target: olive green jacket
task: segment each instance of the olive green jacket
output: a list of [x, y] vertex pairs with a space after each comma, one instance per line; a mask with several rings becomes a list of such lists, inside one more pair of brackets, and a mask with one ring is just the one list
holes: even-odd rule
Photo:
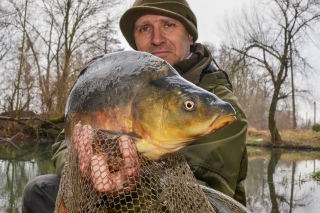
[[205, 75], [199, 85], [201, 87], [213, 93], [223, 100], [230, 103], [234, 108], [236, 112], [236, 116], [237, 120], [233, 123], [220, 130], [193, 143], [183, 149], [182, 152], [195, 176], [200, 184], [208, 186], [225, 194], [235, 199], [245, 205], [246, 203], [245, 191], [242, 182], [246, 178], [248, 161], [245, 142], [246, 140], [247, 122], [246, 117], [237, 99], [232, 91], [231, 85], [228, 83], [227, 78], [222, 71], [216, 71], [216, 72]]
[[[227, 76], [223, 71], [215, 70], [211, 64], [212, 59], [206, 48], [201, 48], [206, 54], [200, 56], [195, 59], [196, 54], [190, 60], [196, 60], [196, 65], [192, 66], [194, 62], [179, 67], [175, 67], [182, 76], [188, 80], [213, 93], [223, 100], [230, 103], [235, 109], [237, 120], [233, 123], [221, 130], [197, 141], [184, 148], [182, 152], [199, 183], [210, 187], [219, 191], [235, 199], [245, 205], [246, 201], [244, 188], [241, 182], [246, 178], [247, 168], [247, 156], [245, 143], [246, 139], [247, 121], [242, 109], [237, 99], [233, 93], [231, 84], [229, 82]], [[58, 137], [52, 147], [54, 155], [52, 159], [57, 172], [60, 177], [64, 166], [65, 160], [65, 156], [67, 152], [67, 146], [64, 140], [64, 131]], [[182, 72], [183, 69], [188, 70]], [[204, 71], [208, 71], [203, 75]], [[189, 69], [190, 66], [193, 68]]]

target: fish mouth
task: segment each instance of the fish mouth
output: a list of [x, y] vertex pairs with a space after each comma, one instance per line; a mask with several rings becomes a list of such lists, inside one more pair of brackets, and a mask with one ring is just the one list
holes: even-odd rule
[[220, 116], [216, 119], [213, 122], [210, 126], [211, 132], [211, 133], [219, 130], [223, 128], [231, 123], [234, 123], [232, 122], [236, 121], [236, 117], [233, 115], [228, 115], [226, 116]]

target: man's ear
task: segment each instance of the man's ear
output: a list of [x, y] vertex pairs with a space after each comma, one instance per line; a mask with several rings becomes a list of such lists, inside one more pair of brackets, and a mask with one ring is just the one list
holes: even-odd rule
[[192, 46], [194, 42], [193, 41], [193, 35], [192, 37], [189, 33], [188, 35], [188, 38], [190, 46], [191, 44]]

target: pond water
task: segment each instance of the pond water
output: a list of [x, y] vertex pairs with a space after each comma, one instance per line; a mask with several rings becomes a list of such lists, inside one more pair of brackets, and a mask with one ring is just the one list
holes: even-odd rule
[[[297, 213], [304, 212], [313, 213], [320, 212], [320, 183], [312, 179], [311, 174], [315, 171], [320, 170], [320, 152], [309, 152], [277, 150], [269, 150], [253, 148], [248, 148], [249, 158], [248, 176], [245, 182], [245, 186], [247, 193], [248, 208], [254, 212], [293, 212]], [[21, 212], [21, 194], [26, 183], [35, 177], [42, 174], [54, 174], [55, 170], [50, 160], [52, 154], [50, 146], [35, 146], [31, 147], [25, 146], [19, 149], [13, 146], [8, 146], [4, 147], [0, 147], [0, 213], [16, 213]]]
[[0, 213], [21, 213], [21, 197], [23, 189], [27, 182], [31, 180], [35, 177], [42, 174], [46, 174], [55, 173], [55, 170], [50, 159], [52, 155], [51, 148], [50, 146], [24, 146], [18, 149], [14, 146], [8, 146], [4, 147], [0, 147]]
[[320, 152], [289, 151], [278, 149], [269, 150], [248, 148], [249, 162], [247, 178], [245, 181], [245, 186], [247, 194], [247, 207], [253, 212], [257, 212], [261, 213], [268, 212], [276, 213], [278, 212], [313, 213], [320, 212], [320, 182], [316, 181], [311, 177], [313, 173], [320, 170]]

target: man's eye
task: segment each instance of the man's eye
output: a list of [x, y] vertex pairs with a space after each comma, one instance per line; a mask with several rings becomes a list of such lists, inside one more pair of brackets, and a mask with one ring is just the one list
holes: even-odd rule
[[150, 28], [147, 27], [143, 27], [139, 30], [142, 32], [145, 32], [146, 31]]
[[171, 23], [167, 23], [166, 26], [167, 27], [171, 27], [175, 25]]

